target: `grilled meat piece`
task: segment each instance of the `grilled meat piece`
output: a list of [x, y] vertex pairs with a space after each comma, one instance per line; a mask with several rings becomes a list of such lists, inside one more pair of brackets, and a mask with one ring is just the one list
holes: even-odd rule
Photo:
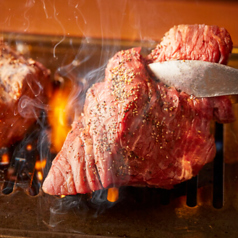
[[92, 191], [101, 189], [102, 187], [99, 180], [95, 163], [92, 140], [90, 136], [80, 120], [73, 122], [72, 128], [67, 137], [61, 151], [54, 160], [51, 169], [51, 171], [48, 175], [47, 179], [44, 184], [44, 191], [55, 191], [50, 193], [58, 195], [65, 194], [88, 193]]
[[[79, 121], [74, 122], [72, 130], [68, 135], [64, 145], [54, 161], [48, 175], [43, 184], [43, 190], [47, 193], [57, 195], [67, 195], [79, 193], [87, 193], [95, 190], [112, 186], [150, 186], [171, 189], [174, 185], [189, 179], [198, 173], [203, 166], [215, 157], [215, 146], [214, 139], [210, 132], [210, 124], [213, 119], [221, 123], [232, 122], [234, 118], [231, 103], [228, 97], [196, 98], [152, 79], [147, 71], [146, 60], [140, 55], [140, 48], [136, 48], [119, 52], [109, 61], [104, 82], [94, 84], [87, 92], [84, 108], [84, 114]], [[88, 176], [89, 172], [96, 174], [93, 178]], [[218, 49], [215, 46], [213, 55], [216, 55]], [[183, 31], [183, 39], [188, 31]], [[90, 143], [89, 150], [84, 149]], [[82, 135], [88, 140], [82, 140]], [[181, 51], [187, 47], [180, 47]], [[91, 187], [92, 181], [95, 186]], [[214, 34], [215, 38], [220, 37]], [[81, 164], [76, 166], [76, 162]]]
[[36, 120], [39, 115], [40, 110], [44, 107], [44, 103], [46, 103], [49, 96], [50, 89], [49, 70], [45, 68], [42, 64], [31, 59], [26, 59], [12, 49], [0, 39], [0, 147], [7, 147], [19, 140], [21, 140], [26, 132]]
[[149, 62], [158, 62], [165, 61], [173, 59], [174, 60], [200, 60], [212, 62], [216, 63], [227, 64], [231, 50], [232, 50], [233, 44], [230, 36], [226, 29], [215, 26], [210, 26], [200, 24], [202, 25], [181, 25], [175, 26], [168, 31], [165, 35], [161, 42], [151, 53], [147, 58]]

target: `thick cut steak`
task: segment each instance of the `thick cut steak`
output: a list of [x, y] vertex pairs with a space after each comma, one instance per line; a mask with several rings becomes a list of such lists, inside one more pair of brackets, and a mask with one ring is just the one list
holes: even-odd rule
[[200, 60], [224, 64], [228, 62], [230, 52], [231, 52], [233, 45], [231, 38], [229, 34], [226, 29], [217, 26], [199, 25], [178, 25], [170, 29], [165, 35], [161, 42], [151, 53], [148, 57], [149, 62], [159, 62], [173, 59], [174, 60], [178, 59], [181, 60]]
[[36, 120], [39, 114], [40, 110], [44, 105], [46, 103], [49, 96], [50, 88], [50, 77], [49, 71], [41, 64], [31, 59], [26, 59], [22, 56], [13, 50], [0, 39], [0, 116], [0, 148], [5, 146], [7, 147], [18, 140], [22, 139], [26, 132]]
[[[176, 90], [152, 79], [147, 70], [147, 62], [159, 59], [160, 54], [169, 55], [160, 60], [170, 59], [172, 53], [168, 50], [159, 52], [155, 55], [155, 50], [145, 60], [140, 53], [140, 48], [136, 48], [119, 52], [109, 61], [106, 69], [104, 82], [94, 84], [87, 92], [84, 108], [84, 114], [79, 120], [74, 122], [73, 127], [66, 139], [63, 147], [53, 162], [50, 171], [43, 184], [43, 190], [47, 193], [57, 195], [66, 194], [87, 193], [95, 190], [112, 186], [147, 186], [165, 188], [171, 188], [175, 185], [189, 179], [198, 173], [202, 167], [213, 159], [216, 151], [213, 137], [210, 133], [210, 122], [215, 120], [221, 123], [232, 122], [234, 118], [231, 103], [228, 97], [198, 98]], [[200, 28], [213, 39], [216, 38], [224, 48], [221, 54], [219, 47], [214, 47], [212, 55], [223, 54], [223, 59], [227, 58], [231, 49], [229, 34], [213, 34], [214, 27], [200, 26], [189, 26], [190, 30], [184, 30], [189, 27], [184, 25], [173, 29], [172, 35], [176, 34], [176, 29], [181, 32], [181, 37], [169, 43], [178, 45], [178, 41], [184, 39]], [[183, 50], [190, 47], [191, 41], [182, 41], [179, 49], [180, 55], [184, 55]], [[205, 52], [203, 48], [208, 46], [204, 44], [201, 48], [201, 55]], [[215, 61], [219, 62], [221, 57], [216, 57]], [[169, 32], [165, 40], [168, 44]], [[161, 49], [158, 45], [156, 49]], [[164, 44], [163, 40], [160, 45]]]

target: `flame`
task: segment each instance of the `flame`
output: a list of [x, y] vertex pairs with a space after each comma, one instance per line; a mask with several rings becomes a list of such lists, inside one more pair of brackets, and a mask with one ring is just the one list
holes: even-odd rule
[[108, 191], [107, 196], [107, 200], [110, 202], [116, 202], [118, 200], [119, 196], [119, 189], [115, 187], [111, 187], [113, 188], [109, 188]]
[[30, 151], [32, 150], [32, 145], [30, 144], [29, 143], [26, 147], [27, 150]]
[[60, 198], [64, 198], [65, 196], [66, 195], [61, 195]]
[[9, 155], [6, 153], [4, 153], [1, 158], [1, 164], [8, 164], [9, 162]]
[[38, 171], [37, 173], [37, 177], [39, 181], [42, 181], [43, 179], [43, 175], [41, 171]]
[[62, 89], [57, 89], [54, 93], [54, 94], [49, 104], [50, 104], [50, 108], [52, 109], [49, 113], [49, 122], [52, 128], [51, 135], [53, 151], [54, 149], [56, 152], [60, 151], [68, 132], [69, 132], [70, 128], [68, 124], [66, 108], [67, 107], [70, 87], [67, 87], [67, 85]]
[[36, 161], [35, 165], [35, 169], [37, 170], [41, 170], [41, 169], [45, 168], [46, 164], [46, 159], [45, 159], [41, 161]]
[[36, 175], [38, 179], [40, 182], [43, 181], [43, 174], [42, 170], [45, 168], [46, 164], [46, 159], [44, 159], [40, 161], [36, 161], [35, 165]]

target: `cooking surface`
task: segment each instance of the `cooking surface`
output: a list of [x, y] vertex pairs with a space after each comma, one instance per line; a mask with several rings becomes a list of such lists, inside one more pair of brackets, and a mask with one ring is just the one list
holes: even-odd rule
[[[65, 237], [67, 232], [67, 237], [84, 237], [84, 235], [96, 236], [119, 237], [182, 237], [186, 238], [193, 237], [236, 237], [238, 233], [237, 221], [238, 217], [238, 183], [237, 140], [236, 135], [238, 134], [237, 121], [228, 125], [224, 125], [224, 148], [222, 152], [222, 128], [215, 127], [220, 134], [216, 134], [218, 150], [218, 156], [213, 163], [206, 165], [200, 173], [198, 177], [179, 185], [174, 189], [170, 191], [160, 189], [124, 187], [119, 190], [119, 200], [115, 203], [111, 203], [106, 200], [106, 191], [95, 193], [92, 200], [88, 195], [69, 196], [63, 198], [42, 194], [38, 185], [34, 187], [33, 196], [29, 194], [29, 181], [18, 178], [14, 186], [13, 192], [1, 193], [0, 198], [1, 207], [0, 212], [0, 234], [4, 235], [36, 237]], [[90, 78], [87, 72], [91, 69], [103, 65], [112, 54], [120, 49], [141, 45], [139, 42], [124, 41], [116, 42], [104, 42], [92, 40], [80, 49], [81, 40], [74, 38], [68, 38], [56, 48], [52, 47], [61, 39], [57, 37], [40, 37], [36, 38], [30, 35], [24, 37], [16, 34], [5, 34], [5, 38], [13, 45], [17, 42], [17, 46], [25, 55], [30, 56], [41, 62], [52, 71], [52, 75], [59, 74], [66, 80], [70, 78], [74, 80], [78, 75], [81, 81], [84, 77]], [[80, 65], [71, 68], [70, 74], [64, 77], [67, 67], [62, 67], [70, 64], [77, 58]], [[229, 65], [238, 68], [238, 55], [233, 53]], [[90, 53], [92, 57], [84, 64], [81, 60]], [[149, 43], [145, 46], [144, 53], [154, 44]], [[103, 69], [96, 74], [99, 78], [103, 76]], [[224, 161], [225, 165], [224, 169], [221, 154], [225, 153]], [[237, 118], [238, 112], [237, 104], [234, 104]], [[6, 188], [2, 179], [0, 183]], [[76, 57], [79, 52], [82, 58]], [[50, 151], [46, 149], [45, 154]]]
[[[8, 228], [7, 232], [20, 236], [42, 237], [42, 234], [48, 234], [50, 238], [59, 233], [68, 233], [77, 235], [81, 238], [81, 234], [115, 237], [157, 237], [160, 235], [163, 237], [236, 237], [238, 232], [237, 225], [237, 191], [230, 189], [225, 191], [225, 203], [223, 208], [219, 209], [214, 209], [211, 203], [212, 197], [211, 191], [212, 189], [211, 185], [206, 185], [198, 190], [199, 205], [192, 207], [186, 206], [186, 197], [172, 198], [168, 205], [160, 204], [166, 201], [166, 192], [161, 190], [149, 189], [126, 188], [119, 194], [126, 197], [110, 208], [105, 209], [95, 207], [88, 202], [84, 201], [84, 196], [79, 196], [61, 199], [45, 195], [39, 195], [35, 197], [31, 197], [20, 191], [8, 196], [4, 195], [0, 196], [1, 204], [1, 227], [0, 232], [5, 232], [4, 228]], [[229, 176], [226, 176], [226, 187], [237, 188], [237, 181], [231, 180], [238, 167], [233, 165], [231, 166], [226, 166], [226, 171]], [[71, 201], [71, 209], [60, 208], [61, 204], [68, 205]], [[173, 190], [170, 195], [172, 197], [178, 194]], [[181, 185], [180, 191], [186, 188]]]

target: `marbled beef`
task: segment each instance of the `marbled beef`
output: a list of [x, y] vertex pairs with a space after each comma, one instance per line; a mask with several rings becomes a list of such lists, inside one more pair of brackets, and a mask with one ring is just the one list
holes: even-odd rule
[[159, 62], [173, 59], [186, 60], [200, 60], [224, 64], [228, 62], [230, 52], [231, 52], [233, 45], [231, 38], [229, 34], [226, 29], [215, 26], [203, 25], [181, 25], [175, 26], [168, 31], [165, 35], [161, 42], [151, 53], [148, 57], [149, 62]]
[[[87, 92], [84, 109], [84, 114], [79, 120], [74, 122], [73, 127], [66, 139], [64, 146], [53, 162], [48, 175], [43, 184], [43, 190], [47, 193], [57, 195], [66, 194], [86, 193], [96, 190], [113, 186], [149, 186], [165, 188], [171, 188], [175, 185], [189, 179], [198, 173], [203, 166], [215, 157], [215, 146], [214, 139], [210, 132], [210, 124], [213, 119], [223, 123], [233, 121], [234, 117], [229, 97], [198, 98], [176, 90], [152, 79], [148, 72], [146, 64], [160, 58], [160, 54], [164, 54], [161, 60], [171, 59], [171, 53], [168, 49], [160, 51], [161, 47], [159, 46], [145, 59], [140, 55], [140, 48], [136, 48], [119, 52], [109, 61], [106, 71], [104, 82], [94, 84]], [[170, 42], [172, 50], [172, 44], [181, 44], [177, 51], [179, 55], [184, 55], [190, 51], [182, 52], [189, 47], [192, 41], [181, 41], [200, 28], [209, 31], [213, 42], [214, 37], [223, 47], [222, 52], [219, 47], [214, 47], [213, 52], [215, 59], [205, 58], [210, 61], [220, 62], [221, 57], [225, 63], [231, 50], [232, 43], [228, 33], [222, 35], [213, 33], [214, 27], [200, 26], [189, 26], [190, 31], [184, 29], [189, 27], [184, 25], [173, 29], [179, 29], [181, 37]], [[204, 43], [201, 49], [201, 56], [206, 50], [202, 48], [208, 46]], [[168, 44], [169, 32], [165, 40]], [[171, 35], [177, 35], [173, 30]]]
[[39, 115], [40, 110], [44, 107], [44, 103], [46, 103], [49, 96], [51, 86], [50, 79], [50, 72], [41, 64], [31, 59], [26, 59], [11, 48], [0, 39], [0, 113], [0, 148], [9, 146], [18, 140], [21, 140], [26, 132], [36, 120]]

